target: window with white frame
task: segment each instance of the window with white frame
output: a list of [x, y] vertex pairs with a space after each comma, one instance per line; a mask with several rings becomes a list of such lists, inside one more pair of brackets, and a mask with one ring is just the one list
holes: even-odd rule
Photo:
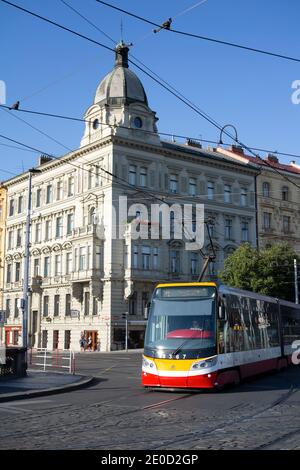
[[22, 245], [22, 228], [18, 228], [17, 231], [17, 244], [16, 242], [17, 247], [21, 247]]
[[20, 262], [16, 262], [15, 265], [15, 282], [19, 282], [20, 280], [20, 276], [21, 264]]
[[194, 252], [192, 253], [191, 254], [191, 263], [190, 267], [191, 267], [190, 271], [192, 275], [196, 275], [198, 272], [198, 254]]
[[171, 273], [179, 273], [180, 271], [180, 252], [177, 250], [171, 250], [170, 255], [170, 263]]
[[129, 168], [129, 184], [134, 185], [136, 185], [136, 166], [134, 165], [130, 165]]
[[52, 232], [52, 224], [51, 220], [46, 220], [45, 227], [45, 241], [47, 241], [51, 240]]
[[243, 188], [245, 187], [241, 188], [241, 193], [240, 198], [241, 206], [247, 206], [248, 194], [247, 188]]
[[231, 185], [227, 184], [225, 184], [224, 187], [224, 202], [227, 203], [231, 203], [231, 199], [232, 189]]
[[9, 216], [13, 216], [14, 214], [14, 200], [12, 197], [9, 202]]
[[39, 276], [40, 274], [40, 258], [34, 258], [34, 276]]
[[270, 196], [270, 183], [268, 182], [263, 182], [263, 197], [269, 198]]
[[95, 249], [95, 269], [98, 269], [98, 271], [101, 267], [101, 248], [100, 246], [96, 246]]
[[150, 247], [144, 246], [142, 246], [142, 269], [147, 270], [151, 269], [150, 268]]
[[62, 200], [63, 196], [63, 183], [60, 179], [58, 182], [57, 180], [56, 193], [56, 199], [58, 200]]
[[138, 247], [136, 244], [133, 248], [133, 268], [138, 268], [138, 256], [139, 252]]
[[233, 232], [233, 228], [232, 219], [226, 218], [225, 221], [225, 239], [232, 240], [233, 236], [232, 238]]
[[66, 273], [67, 275], [71, 274], [72, 270], [72, 252], [67, 252], [66, 255]]
[[69, 213], [67, 216], [67, 235], [73, 234], [72, 233], [74, 229], [74, 215], [73, 213]]
[[11, 283], [12, 281], [12, 265], [10, 262], [8, 265], [7, 263], [6, 274], [6, 281], [7, 283]]
[[40, 207], [41, 205], [41, 196], [42, 192], [41, 188], [38, 188], [36, 192], [36, 201], [35, 205], [36, 207]]
[[61, 275], [61, 255], [59, 254], [57, 255], [55, 255], [55, 276], [57, 276]]
[[291, 221], [290, 216], [285, 216], [284, 214], [283, 219], [283, 232], [286, 233], [290, 233], [290, 227], [291, 229], [290, 224], [291, 226], [290, 221]]
[[36, 223], [35, 228], [35, 242], [37, 243], [41, 242], [41, 223]]
[[80, 247], [79, 252], [79, 271], [86, 270], [86, 247]]
[[44, 277], [46, 278], [50, 276], [50, 257], [48, 256], [47, 255], [44, 259]]
[[48, 184], [46, 190], [46, 203], [48, 204], [52, 202], [53, 198], [53, 191], [52, 184]]
[[269, 230], [271, 227], [271, 213], [264, 212], [263, 215], [263, 226], [264, 230]]
[[158, 269], [159, 265], [159, 251], [157, 247], [154, 247], [153, 250], [153, 269], [156, 270]]
[[63, 218], [60, 216], [56, 218], [56, 238], [61, 238], [63, 235]]
[[207, 184], [207, 197], [209, 200], [213, 200], [214, 199], [215, 187], [214, 182], [212, 181], [208, 181]]
[[8, 233], [8, 248], [10, 251], [13, 247], [13, 234], [14, 234], [13, 230], [10, 230]]
[[18, 213], [22, 213], [23, 209], [23, 197], [21, 194], [18, 199]]
[[249, 223], [246, 221], [242, 221], [241, 226], [242, 237], [241, 237], [243, 242], [248, 242], [249, 240]]
[[70, 176], [68, 179], [68, 197], [70, 197], [74, 195], [75, 193], [75, 181], [73, 176]]
[[140, 170], [140, 186], [145, 187], [147, 186], [147, 168], [145, 167], [141, 167]]
[[45, 295], [43, 299], [43, 316], [48, 316], [49, 312], [49, 295]]
[[197, 190], [197, 183], [196, 178], [190, 177], [189, 180], [189, 195], [194, 196], [196, 196]]
[[170, 177], [170, 192], [175, 194], [176, 193], [178, 192], [178, 176], [175, 174], [171, 174]]

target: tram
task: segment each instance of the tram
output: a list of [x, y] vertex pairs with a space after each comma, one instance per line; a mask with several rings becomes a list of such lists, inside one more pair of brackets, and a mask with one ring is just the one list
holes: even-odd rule
[[229, 383], [238, 383], [244, 378], [274, 369], [280, 370], [290, 364], [293, 351], [292, 345], [295, 340], [300, 340], [300, 305], [258, 294], [208, 282], [193, 282], [189, 283], [173, 283], [159, 284], [154, 291], [149, 310], [145, 339], [142, 372], [142, 383], [143, 387], [177, 389], [203, 389], [214, 388], [221, 389]]

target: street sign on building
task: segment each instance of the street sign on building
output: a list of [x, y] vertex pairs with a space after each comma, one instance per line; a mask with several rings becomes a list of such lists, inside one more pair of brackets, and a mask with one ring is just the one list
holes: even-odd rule
[[71, 318], [79, 318], [80, 314], [80, 311], [75, 309], [71, 309], [70, 314], [71, 312]]

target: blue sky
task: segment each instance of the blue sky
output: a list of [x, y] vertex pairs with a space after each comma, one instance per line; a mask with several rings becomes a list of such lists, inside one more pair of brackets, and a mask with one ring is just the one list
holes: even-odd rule
[[[94, 0], [65, 0], [116, 40], [120, 39], [120, 25], [122, 19], [124, 40], [133, 42], [132, 53], [154, 71], [184, 94], [221, 124], [232, 123], [237, 127], [239, 137], [246, 145], [300, 154], [298, 139], [299, 132], [300, 106], [291, 104], [292, 82], [300, 79], [300, 64], [236, 49], [166, 32], [153, 35], [151, 26], [101, 5]], [[1, 27], [0, 31], [1, 53], [0, 79], [6, 82], [8, 105], [20, 99], [22, 108], [81, 117], [92, 102], [97, 85], [113, 65], [113, 53], [71, 35], [0, 2]], [[293, 56], [299, 57], [299, 32], [300, 2], [296, 0], [207, 0], [204, 4], [174, 19], [174, 28]], [[19, 113], [14, 114], [64, 144], [60, 146], [0, 109], [0, 133], [57, 156], [78, 147], [83, 131], [83, 124]], [[142, 80], [152, 109], [156, 111], [159, 118], [158, 125], [160, 131], [218, 140], [219, 132], [212, 126], [141, 72], [132, 67]], [[58, 22], [109, 46], [111, 42], [68, 8], [59, 0], [15, 0], [15, 3]], [[110, 0], [114, 4], [160, 23], [195, 4], [197, 0], [154, 0], [150, 1], [130, 0]], [[2, 170], [18, 173], [36, 164], [37, 154], [0, 145], [0, 181], [10, 176]], [[0, 144], [10, 144], [0, 138]]]

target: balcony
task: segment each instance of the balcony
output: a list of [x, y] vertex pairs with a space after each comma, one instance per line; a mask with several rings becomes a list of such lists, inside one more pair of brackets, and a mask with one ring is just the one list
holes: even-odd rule
[[96, 235], [97, 225], [93, 224], [89, 224], [85, 226], [73, 229], [72, 234], [72, 236], [77, 237], [89, 235]]

